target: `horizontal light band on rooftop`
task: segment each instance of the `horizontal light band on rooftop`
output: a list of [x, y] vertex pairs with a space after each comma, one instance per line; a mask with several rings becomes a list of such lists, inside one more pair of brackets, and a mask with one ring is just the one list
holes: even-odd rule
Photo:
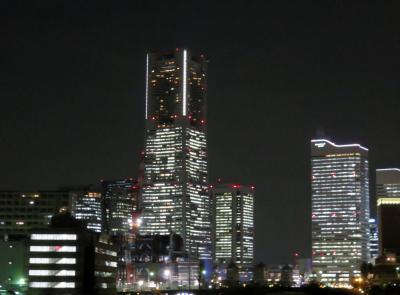
[[383, 205], [400, 205], [400, 198], [380, 198], [377, 200], [377, 204], [378, 206]]
[[[310, 141], [313, 143], [327, 143], [335, 147], [341, 148], [350, 147], [357, 147], [362, 149], [366, 151], [368, 151], [368, 149], [364, 147], [359, 144], [349, 144], [339, 145], [332, 142], [328, 140], [324, 139], [315, 139]], [[324, 145], [320, 145], [317, 147], [324, 147]]]

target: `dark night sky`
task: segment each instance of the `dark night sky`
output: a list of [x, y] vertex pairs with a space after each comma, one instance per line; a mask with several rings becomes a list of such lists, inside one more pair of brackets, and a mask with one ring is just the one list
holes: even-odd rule
[[399, 112], [400, 34], [399, 2], [385, 1], [111, 1], [13, 1], [0, 1], [0, 82], [1, 111], [0, 124], [0, 189], [40, 189], [55, 188], [60, 185], [95, 183], [100, 179], [136, 176], [144, 134], [144, 93], [145, 55], [147, 51], [186, 47], [209, 56], [208, 132], [211, 178], [253, 184], [257, 186], [256, 225], [256, 258], [267, 263], [289, 262], [293, 251], [299, 251], [303, 257], [310, 254], [310, 234], [309, 141], [319, 129], [339, 143], [358, 142], [370, 148], [371, 172], [377, 167], [400, 166]]

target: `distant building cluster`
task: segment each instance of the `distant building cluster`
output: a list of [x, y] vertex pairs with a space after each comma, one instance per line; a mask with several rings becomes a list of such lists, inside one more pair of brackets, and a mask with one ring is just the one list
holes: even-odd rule
[[[0, 288], [33, 294], [113, 294], [119, 292], [235, 287], [246, 284], [290, 287], [314, 284], [337, 287], [349, 287], [367, 281], [372, 284], [399, 283], [400, 265], [397, 261], [400, 253], [400, 168], [376, 169], [376, 202], [370, 203], [370, 178], [368, 149], [358, 144], [340, 145], [326, 139], [312, 139], [311, 144], [311, 257], [302, 257], [296, 252], [289, 264], [267, 265], [254, 263], [254, 230], [255, 186], [237, 183], [209, 182], [207, 136], [207, 60], [202, 56], [196, 56], [186, 49], [177, 49], [170, 52], [147, 54], [146, 59], [145, 92], [145, 140], [137, 177], [112, 180], [101, 180], [98, 186], [72, 186], [50, 191], [0, 191], [0, 251], [5, 254], [0, 256]], [[373, 219], [370, 209], [378, 215]]]

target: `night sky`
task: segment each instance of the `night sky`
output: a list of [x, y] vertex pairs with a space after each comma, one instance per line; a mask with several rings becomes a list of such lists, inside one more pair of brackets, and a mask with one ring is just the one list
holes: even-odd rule
[[0, 128], [0, 189], [53, 189], [61, 185], [98, 183], [99, 179], [111, 179], [137, 175], [140, 154], [144, 139], [145, 52], [185, 47], [196, 53], [203, 53], [209, 58], [208, 125], [210, 179], [255, 185], [257, 189], [256, 212], [256, 260], [271, 263], [290, 262], [293, 252], [298, 251], [301, 256], [310, 256], [310, 152], [309, 140], [317, 134], [324, 134], [338, 143], [360, 143], [370, 149], [371, 178], [374, 182], [374, 168], [400, 166], [400, 92], [400, 3], [395, 1], [127, 1], [4, 1], [0, 2], [0, 91], [1, 105]]

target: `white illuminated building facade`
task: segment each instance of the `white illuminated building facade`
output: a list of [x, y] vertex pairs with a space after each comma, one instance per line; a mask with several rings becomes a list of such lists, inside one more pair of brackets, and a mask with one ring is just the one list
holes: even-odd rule
[[254, 187], [237, 184], [217, 184], [211, 188], [212, 195], [213, 213], [212, 225], [213, 227], [213, 260], [218, 265], [226, 265], [233, 261], [239, 268], [253, 266], [254, 254]]
[[165, 235], [171, 232], [181, 235], [186, 250], [191, 256], [207, 259], [211, 259], [210, 215], [208, 185], [206, 118], [206, 61], [202, 56], [194, 57], [187, 49], [177, 49], [173, 52], [148, 54], [146, 61], [146, 129], [144, 157], [144, 165], [141, 201], [141, 206], [143, 210], [143, 222], [140, 230], [141, 234], [158, 234]]
[[322, 283], [347, 285], [352, 278], [360, 276], [360, 266], [362, 262], [367, 262], [369, 258], [369, 187], [368, 150], [358, 144], [339, 145], [324, 139], [311, 140], [311, 169], [312, 209], [312, 259], [313, 269]]

